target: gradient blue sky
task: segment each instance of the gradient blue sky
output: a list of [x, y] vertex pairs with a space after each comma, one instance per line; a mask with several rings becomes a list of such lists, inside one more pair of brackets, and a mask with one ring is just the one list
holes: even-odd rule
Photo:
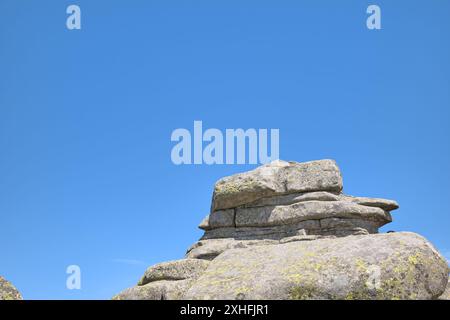
[[[64, 1], [0, 0], [0, 273], [15, 284], [27, 299], [106, 299], [137, 281], [147, 266], [157, 262], [179, 258], [203, 234], [196, 226], [208, 212], [213, 184], [220, 177], [254, 168], [248, 165], [174, 166], [170, 158], [172, 129], [193, 127], [193, 120], [202, 120], [205, 128], [280, 128], [280, 158], [288, 160], [304, 161], [325, 158], [335, 158], [344, 174], [344, 191], [349, 194], [397, 199], [401, 207], [394, 215], [394, 222], [382, 230], [410, 230], [426, 236], [445, 254], [450, 257], [450, 35], [450, 2], [442, 0], [426, 1], [253, 1], [247, 0], [193, 1]], [[66, 6], [77, 3], [82, 8], [82, 31], [66, 30]], [[366, 27], [366, 9], [369, 4], [379, 4], [382, 10], [382, 31], [369, 31]], [[66, 290], [66, 266], [78, 264], [82, 271], [82, 290]]]

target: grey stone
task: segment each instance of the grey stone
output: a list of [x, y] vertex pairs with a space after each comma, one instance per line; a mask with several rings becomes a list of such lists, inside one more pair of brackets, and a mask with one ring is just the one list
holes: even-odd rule
[[446, 289], [443, 294], [438, 298], [441, 300], [450, 300], [450, 279], [447, 285]]
[[320, 230], [316, 233], [325, 236], [345, 237], [355, 235], [367, 235], [372, 234], [367, 229], [359, 227], [347, 228], [346, 228], [338, 227], [340, 228], [322, 229]]
[[289, 162], [290, 165], [281, 170], [281, 173], [285, 178], [286, 191], [290, 193], [297, 192], [324, 191], [328, 191], [337, 193], [341, 192], [343, 185], [341, 173], [339, 168], [334, 160], [319, 160], [317, 161], [313, 161], [301, 163], [295, 162]]
[[208, 230], [210, 229], [209, 222], [209, 215], [207, 215], [201, 222], [198, 226], [198, 228], [199, 228], [203, 230]]
[[143, 276], [138, 283], [138, 286], [141, 286], [151, 282], [162, 280], [182, 280], [190, 278], [196, 278], [208, 267], [209, 263], [208, 261], [195, 259], [182, 259], [166, 262], [160, 263], [150, 267], [146, 270]]
[[300, 193], [296, 193], [278, 196], [274, 196], [260, 199], [248, 204], [244, 205], [244, 207], [259, 207], [268, 206], [289, 205], [298, 202], [317, 200], [318, 201], [336, 201], [340, 200], [339, 196], [335, 194], [329, 192], [323, 191], [318, 191], [316, 192]]
[[307, 201], [285, 206], [272, 206], [253, 208], [240, 208], [236, 209], [236, 217], [235, 222], [237, 227], [257, 227], [272, 226], [286, 224], [290, 224], [302, 221], [315, 219], [336, 218], [360, 218], [377, 222], [378, 227], [392, 221], [390, 214], [380, 208], [364, 206], [354, 203], [343, 201]]
[[[289, 234], [284, 234], [284, 236], [272, 236], [274, 237], [267, 236], [264, 238], [257, 239], [249, 237], [250, 238], [242, 238], [238, 239], [232, 238], [204, 239], [197, 242], [188, 249], [186, 254], [186, 258], [195, 259], [201, 259], [212, 260], [225, 251], [230, 249], [239, 248], [246, 248], [251, 246], [272, 245], [296, 241], [308, 241], [326, 238], [333, 238], [336, 236], [331, 232], [323, 232], [327, 235], [311, 234], [307, 234], [303, 228]], [[341, 230], [342, 233], [349, 232], [348, 230]]]
[[321, 230], [326, 229], [335, 229], [333, 230], [342, 229], [349, 229], [360, 228], [365, 230], [369, 233], [378, 233], [378, 223], [373, 221], [360, 219], [342, 218], [328, 218], [326, 219], [320, 219], [320, 226]]
[[183, 299], [186, 292], [193, 283], [193, 279], [187, 279], [185, 280], [171, 281], [167, 280], [163, 280], [152, 282], [142, 286], [137, 286], [126, 289], [112, 298], [114, 300], [178, 300]]
[[186, 254], [186, 258], [195, 259], [199, 259], [212, 260], [222, 253], [230, 249], [239, 248], [246, 248], [252, 246], [271, 245], [280, 243], [278, 242], [280, 241], [271, 239], [255, 240], [238, 240], [226, 238], [221, 239], [200, 240], [189, 248]]
[[379, 222], [357, 218], [324, 218], [326, 219], [307, 220], [289, 224], [279, 225], [268, 227], [242, 227], [232, 228], [230, 227], [207, 230], [200, 240], [228, 238], [238, 240], [262, 240], [266, 239], [277, 240], [281, 240], [285, 238], [300, 235], [330, 235], [345, 236], [355, 234], [363, 234], [378, 233]]
[[341, 195], [338, 197], [340, 200], [352, 202], [362, 205], [367, 206], [379, 207], [386, 211], [392, 211], [398, 209], [399, 207], [398, 203], [396, 201], [392, 200], [378, 198], [358, 197], [351, 196], [347, 195]]
[[0, 275], [0, 300], [21, 300], [23, 299], [21, 295], [17, 289], [8, 281], [2, 277]]
[[435, 299], [442, 295], [448, 282], [448, 267], [446, 261], [429, 242], [416, 233], [399, 233], [353, 236], [331, 239], [321, 239], [310, 241], [298, 241], [274, 245], [252, 246], [246, 248], [226, 250], [211, 262], [208, 268], [187, 291], [184, 298], [189, 299]]
[[307, 220], [295, 223], [268, 227], [250, 227], [222, 228], [207, 230], [200, 240], [188, 250], [187, 257], [192, 258], [207, 259], [211, 260], [226, 250], [238, 247], [247, 247], [251, 245], [262, 245], [275, 244], [303, 240], [334, 236], [341, 237], [352, 235], [362, 235], [366, 234], [377, 233], [379, 222], [354, 218], [328, 218], [317, 220]]
[[227, 228], [219, 228], [206, 231], [201, 239], [203, 240], [207, 239], [230, 238], [241, 240], [262, 239], [273, 239], [278, 240], [288, 236], [299, 235], [299, 230], [303, 230], [302, 233], [306, 230], [316, 230], [320, 229], [320, 220], [308, 220], [286, 225], [282, 225], [270, 227], [249, 227]]
[[306, 235], [300, 235], [289, 237], [284, 238], [279, 241], [280, 244], [297, 241], [310, 241], [319, 239], [330, 238], [330, 239], [335, 237], [334, 236], [326, 237], [327, 236], [315, 235], [308, 235], [304, 234]]
[[216, 183], [213, 196], [212, 211], [237, 207], [246, 204], [250, 203], [265, 197], [291, 193], [319, 191], [328, 191], [338, 193], [342, 190], [342, 176], [334, 160], [321, 160], [302, 163], [282, 161], [278, 160], [271, 163], [259, 167], [251, 171], [223, 178]]
[[210, 214], [204, 219], [203, 220], [199, 226], [200, 229], [207, 230], [217, 228], [230, 227], [234, 227], [235, 211], [235, 209], [226, 209], [228, 210], [223, 210], [215, 211]]

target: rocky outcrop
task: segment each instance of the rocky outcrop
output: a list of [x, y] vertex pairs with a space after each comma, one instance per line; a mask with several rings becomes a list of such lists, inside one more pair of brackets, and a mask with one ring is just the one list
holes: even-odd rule
[[232, 248], [256, 245], [274, 244], [291, 239], [306, 240], [313, 238], [329, 236], [342, 236], [378, 233], [378, 228], [392, 221], [390, 211], [398, 209], [396, 201], [376, 198], [354, 197], [342, 194], [342, 176], [335, 162], [331, 160], [324, 160], [300, 163], [282, 161], [278, 160], [248, 172], [221, 179], [216, 183], [213, 196], [212, 211], [198, 226], [206, 232], [203, 237], [189, 249], [187, 257], [191, 258], [212, 259], [225, 250]]
[[8, 281], [2, 277], [0, 275], [0, 300], [22, 300], [22, 297], [18, 290]]
[[446, 261], [427, 240], [413, 233], [400, 233], [378, 234], [378, 228], [392, 221], [391, 212], [399, 207], [394, 200], [350, 196], [342, 193], [343, 184], [340, 171], [333, 159], [298, 163], [278, 160], [251, 171], [223, 178], [216, 183], [210, 212], [198, 226], [205, 231], [201, 239], [188, 249], [185, 259], [159, 264], [149, 268], [136, 286], [128, 289], [117, 295], [115, 299], [435, 299], [442, 295], [448, 280], [448, 267]]

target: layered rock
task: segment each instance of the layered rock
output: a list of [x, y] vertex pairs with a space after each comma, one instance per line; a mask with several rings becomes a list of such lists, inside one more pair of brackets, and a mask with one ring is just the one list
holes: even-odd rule
[[333, 159], [298, 163], [278, 160], [251, 171], [223, 178], [215, 184], [210, 213], [204, 218], [199, 227], [205, 231], [201, 239], [188, 249], [185, 259], [159, 264], [148, 269], [136, 287], [128, 289], [117, 295], [116, 299], [388, 299], [435, 299], [443, 293], [448, 280], [448, 267], [445, 259], [421, 236], [411, 233], [378, 234], [378, 228], [392, 221], [390, 212], [398, 208], [398, 204], [392, 200], [363, 197], [355, 197], [343, 194], [342, 174]]
[[22, 300], [22, 297], [18, 290], [8, 281], [2, 277], [0, 275], [0, 300]]
[[322, 160], [303, 163], [289, 162], [277, 160], [254, 170], [221, 179], [215, 185], [212, 204], [212, 211], [198, 226], [206, 232], [200, 241], [189, 249], [187, 257], [212, 259], [226, 249], [254, 245], [274, 244], [292, 237], [308, 240], [313, 236], [342, 236], [377, 233], [379, 227], [392, 221], [390, 211], [398, 209], [396, 201], [376, 198], [354, 197], [342, 194], [342, 175], [334, 160]]

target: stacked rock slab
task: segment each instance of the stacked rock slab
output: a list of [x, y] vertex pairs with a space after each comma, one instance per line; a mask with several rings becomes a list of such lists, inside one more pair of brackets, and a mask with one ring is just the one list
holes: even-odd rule
[[220, 179], [215, 185], [210, 214], [202, 221], [199, 227], [206, 231], [201, 240], [190, 248], [187, 257], [194, 258], [212, 259], [225, 250], [231, 248], [280, 243], [301, 239], [306, 240], [319, 238], [325, 236], [345, 236], [377, 233], [380, 226], [393, 221], [389, 212], [398, 208], [397, 202], [390, 200], [347, 196], [342, 193], [343, 185], [342, 176], [334, 160], [324, 160], [301, 163], [281, 161], [278, 160], [248, 172]]
[[210, 214], [198, 226], [205, 231], [201, 239], [188, 249], [185, 259], [162, 263], [149, 268], [137, 285], [118, 294], [114, 299], [436, 299], [444, 292], [448, 279], [448, 267], [446, 261], [426, 239], [414, 233], [399, 233], [377, 234], [380, 227], [392, 221], [390, 212], [398, 208], [396, 201], [375, 198], [355, 197], [342, 194], [343, 184], [339, 168], [333, 160], [324, 160], [301, 163], [278, 160], [251, 171], [223, 178], [215, 184]]

